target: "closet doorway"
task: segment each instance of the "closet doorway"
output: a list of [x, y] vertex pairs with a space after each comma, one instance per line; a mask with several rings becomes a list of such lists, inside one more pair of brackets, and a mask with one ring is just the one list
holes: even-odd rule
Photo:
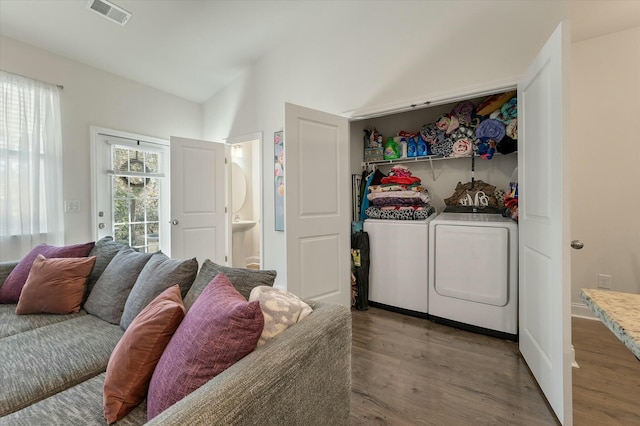
[[231, 266], [255, 269], [261, 269], [262, 265], [262, 176], [262, 133], [257, 133], [240, 137], [227, 139], [226, 143], [230, 145], [230, 189], [228, 193], [230, 198], [228, 203], [231, 207], [231, 221], [232, 247]]

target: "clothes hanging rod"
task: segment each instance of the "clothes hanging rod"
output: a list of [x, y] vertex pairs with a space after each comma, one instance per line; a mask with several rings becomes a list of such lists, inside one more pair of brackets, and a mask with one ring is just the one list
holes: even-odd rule
[[56, 86], [59, 90], [63, 90], [64, 89], [64, 85], [60, 84], [56, 84], [45, 81], [21, 74], [0, 69], [0, 71], [7, 72], [5, 73], [11, 74], [25, 78], [37, 81], [42, 83], [51, 85]]

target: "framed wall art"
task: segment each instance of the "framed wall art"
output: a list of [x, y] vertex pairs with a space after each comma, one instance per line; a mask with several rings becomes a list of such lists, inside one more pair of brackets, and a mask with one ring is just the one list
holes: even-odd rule
[[275, 231], [284, 231], [284, 206], [285, 186], [284, 153], [284, 148], [283, 131], [274, 132], [274, 171], [275, 207]]

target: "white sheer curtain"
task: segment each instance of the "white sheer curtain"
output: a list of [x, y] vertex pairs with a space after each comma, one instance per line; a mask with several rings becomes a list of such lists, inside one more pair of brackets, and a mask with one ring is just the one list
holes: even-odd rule
[[62, 156], [60, 103], [58, 90], [56, 86], [0, 71], [0, 261], [19, 259], [33, 247], [42, 243], [57, 245], [63, 244], [64, 232], [62, 201]]

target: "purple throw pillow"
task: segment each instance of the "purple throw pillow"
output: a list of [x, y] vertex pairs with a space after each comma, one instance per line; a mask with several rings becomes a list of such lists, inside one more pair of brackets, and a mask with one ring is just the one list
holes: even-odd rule
[[31, 270], [33, 264], [38, 255], [41, 254], [47, 259], [54, 258], [74, 258], [87, 257], [94, 246], [96, 242], [90, 242], [86, 243], [59, 247], [42, 244], [32, 249], [19, 263], [10, 273], [0, 288], [0, 304], [8, 304], [17, 303], [22, 290]]
[[233, 286], [225, 275], [219, 274], [207, 286], [188, 312], [164, 351], [154, 371], [149, 387], [147, 398], [147, 416], [150, 420], [175, 403], [194, 391], [214, 377], [254, 350], [264, 327], [264, 318], [258, 301], [248, 302]]

